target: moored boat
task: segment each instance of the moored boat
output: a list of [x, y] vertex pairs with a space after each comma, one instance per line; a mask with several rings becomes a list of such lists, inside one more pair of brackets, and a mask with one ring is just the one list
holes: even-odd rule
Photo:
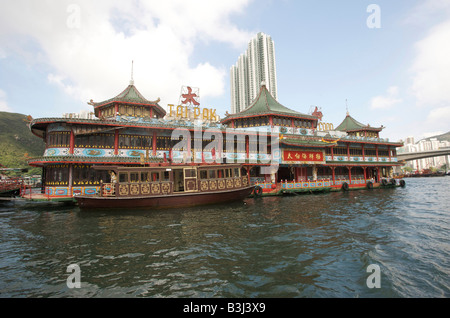
[[175, 165], [169, 166], [145, 167], [98, 166], [93, 169], [104, 170], [109, 172], [111, 183], [101, 183], [99, 192], [91, 195], [78, 195], [74, 197], [81, 209], [104, 208], [175, 208], [220, 203], [242, 200], [250, 195], [254, 188], [249, 183], [248, 175], [241, 175], [241, 165], [237, 164], [223, 165]]
[[19, 195], [20, 194], [20, 190], [23, 183], [23, 180], [20, 178], [8, 178], [4, 179], [0, 179], [0, 197], [14, 197]]

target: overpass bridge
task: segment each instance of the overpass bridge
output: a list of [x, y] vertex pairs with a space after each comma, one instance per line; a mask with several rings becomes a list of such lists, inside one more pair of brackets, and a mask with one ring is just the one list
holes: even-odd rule
[[[444, 147], [446, 148], [441, 148], [436, 150], [424, 151], [420, 152], [398, 153], [397, 154], [398, 161], [409, 161], [427, 158], [433, 157], [446, 156], [450, 155], [450, 147]], [[448, 158], [445, 159], [448, 160]]]

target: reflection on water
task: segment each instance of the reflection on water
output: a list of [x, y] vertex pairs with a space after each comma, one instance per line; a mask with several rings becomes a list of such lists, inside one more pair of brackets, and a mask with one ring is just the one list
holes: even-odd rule
[[[450, 243], [450, 219], [448, 206], [450, 177], [407, 180], [407, 188], [355, 191], [324, 194], [247, 199], [243, 202], [176, 210], [81, 211], [75, 206], [32, 207], [21, 203], [0, 206], [0, 297], [290, 297], [450, 297], [449, 275]], [[70, 264], [79, 264], [81, 271], [81, 289], [69, 289], [65, 283], [69, 275], [66, 270]], [[367, 267], [371, 264], [379, 264], [381, 271], [381, 288], [367, 288]]]

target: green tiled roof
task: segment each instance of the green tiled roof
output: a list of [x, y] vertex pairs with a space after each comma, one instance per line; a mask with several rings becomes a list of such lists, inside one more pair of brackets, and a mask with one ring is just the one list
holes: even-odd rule
[[262, 85], [259, 94], [249, 107], [242, 111], [238, 113], [229, 115], [222, 120], [222, 123], [234, 118], [250, 117], [261, 116], [267, 114], [271, 114], [301, 118], [317, 120], [317, 117], [301, 113], [290, 109], [284, 106], [277, 101], [270, 93], [267, 89], [265, 85]]
[[366, 130], [370, 130], [381, 131], [382, 129], [383, 128], [370, 127], [370, 125], [365, 125], [359, 122], [352, 117], [348, 114], [347, 114], [345, 119], [343, 121], [335, 130], [342, 131], [351, 131]]
[[317, 140], [303, 140], [295, 138], [285, 138], [280, 140], [280, 143], [289, 146], [300, 146], [319, 147], [323, 147], [332, 146], [332, 144], [324, 142]]
[[96, 103], [91, 100], [88, 104], [92, 105], [96, 108], [105, 105], [116, 102], [129, 103], [149, 105], [152, 105], [157, 108], [160, 113], [162, 117], [165, 116], [166, 112], [158, 103], [160, 100], [160, 98], [154, 101], [150, 101], [145, 98], [136, 88], [133, 83], [130, 83], [125, 90], [118, 95], [110, 99], [100, 102]]
[[156, 101], [150, 101], [145, 98], [137, 89], [133, 84], [129, 84], [127, 88], [118, 95], [110, 99], [100, 102], [96, 103], [94, 102], [90, 103], [96, 107], [102, 105], [108, 104], [112, 102], [126, 102], [130, 103], [149, 104], [155, 104], [159, 102], [160, 101], [159, 97]]

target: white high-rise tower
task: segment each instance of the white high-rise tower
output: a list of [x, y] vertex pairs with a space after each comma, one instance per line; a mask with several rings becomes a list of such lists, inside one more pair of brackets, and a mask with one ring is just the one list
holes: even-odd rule
[[260, 32], [249, 42], [246, 52], [240, 55], [237, 63], [231, 67], [230, 74], [231, 100], [231, 109], [232, 113], [237, 113], [247, 108], [256, 97], [260, 90], [261, 83], [264, 82], [268, 90], [275, 99], [277, 99], [276, 66], [275, 59], [275, 52], [274, 43], [270, 36]]

